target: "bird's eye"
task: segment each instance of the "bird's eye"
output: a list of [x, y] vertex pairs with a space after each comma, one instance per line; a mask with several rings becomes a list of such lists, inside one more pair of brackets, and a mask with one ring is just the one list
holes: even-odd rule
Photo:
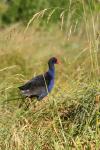
[[56, 63], [58, 61], [55, 59], [54, 58], [53, 63]]

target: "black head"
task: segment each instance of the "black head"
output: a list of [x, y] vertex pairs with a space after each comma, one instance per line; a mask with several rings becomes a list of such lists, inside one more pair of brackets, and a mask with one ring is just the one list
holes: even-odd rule
[[49, 66], [51, 66], [55, 64], [59, 64], [58, 59], [54, 57], [53, 57], [51, 58], [50, 58], [48, 62]]

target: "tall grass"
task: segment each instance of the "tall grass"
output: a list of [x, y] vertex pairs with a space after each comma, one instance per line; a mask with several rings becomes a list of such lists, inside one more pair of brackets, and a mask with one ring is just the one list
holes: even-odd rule
[[[56, 26], [49, 27], [49, 30], [45, 30], [41, 27], [34, 23], [30, 26], [34, 18], [29, 21], [27, 28], [25, 28], [19, 24], [13, 25], [6, 29], [1, 31], [0, 38], [0, 109], [0, 148], [4, 150], [51, 150], [62, 150], [73, 149], [78, 150], [88, 149], [99, 150], [100, 146], [100, 76], [100, 64], [99, 37], [96, 36], [99, 31], [99, 18], [100, 18], [98, 13], [92, 13], [92, 11], [88, 14], [85, 6], [84, 5], [84, 1], [82, 1], [82, 5], [84, 13], [82, 21], [78, 27], [76, 21], [75, 25], [71, 20], [72, 15], [69, 7], [69, 13], [67, 20], [63, 20], [63, 12], [62, 10], [61, 19], [62, 21], [60, 25]], [[56, 67], [55, 87], [50, 95], [49, 93], [48, 100], [38, 102], [34, 99], [30, 107], [27, 111], [23, 107], [19, 108], [20, 100], [6, 101], [20, 95], [17, 87], [25, 82], [32, 77], [36, 75], [44, 72], [47, 68], [47, 61], [51, 56], [55, 56], [59, 58], [62, 64]]]

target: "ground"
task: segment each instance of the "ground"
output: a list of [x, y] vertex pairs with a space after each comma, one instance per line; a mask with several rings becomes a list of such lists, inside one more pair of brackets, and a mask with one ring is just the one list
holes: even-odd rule
[[[80, 149], [78, 150], [88, 149], [95, 150], [100, 148], [100, 100], [99, 96], [100, 88], [100, 73], [99, 75], [100, 67], [99, 65], [100, 63], [99, 59], [100, 55], [99, 46], [99, 42], [96, 38], [96, 34], [94, 35], [88, 29], [88, 33], [83, 26], [79, 29], [81, 30], [76, 33], [70, 30], [66, 30], [62, 31], [59, 26], [52, 26], [49, 30], [35, 25], [30, 26], [25, 33], [25, 27], [20, 24], [16, 24], [1, 30], [0, 37], [0, 106], [0, 149], [3, 150], [55, 150]], [[47, 64], [48, 60], [51, 56], [55, 56], [60, 60], [61, 64], [56, 66], [55, 86], [52, 92], [48, 95], [48, 99], [39, 102], [34, 99], [28, 110], [24, 110], [24, 105], [20, 108], [18, 107], [21, 100], [13, 100], [17, 97], [21, 97], [17, 87], [25, 82], [29, 79], [36, 75], [40, 74], [47, 70], [48, 66]]]

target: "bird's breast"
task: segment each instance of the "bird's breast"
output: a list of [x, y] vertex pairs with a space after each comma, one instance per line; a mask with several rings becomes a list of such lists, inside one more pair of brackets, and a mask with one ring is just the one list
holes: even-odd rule
[[48, 86], [48, 92], [52, 92], [51, 91], [54, 85], [54, 79], [51, 79], [51, 80]]

